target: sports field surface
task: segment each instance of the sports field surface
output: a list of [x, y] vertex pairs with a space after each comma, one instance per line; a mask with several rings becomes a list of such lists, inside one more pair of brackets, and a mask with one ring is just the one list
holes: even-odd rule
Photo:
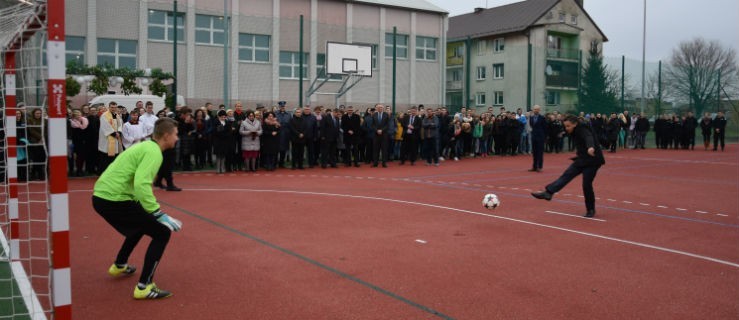
[[[585, 211], [579, 177], [550, 202], [533, 199], [530, 194], [557, 178], [570, 162], [571, 153], [545, 155], [543, 173], [530, 173], [531, 156], [481, 158], [442, 162], [440, 167], [391, 163], [389, 168], [354, 168], [294, 170], [216, 175], [211, 172], [176, 174], [175, 182], [184, 192], [155, 191], [164, 211], [184, 222], [184, 229], [172, 237], [154, 281], [175, 296], [161, 301], [133, 301], [132, 291], [138, 277], [112, 280], [106, 272], [123, 240], [91, 207], [92, 178], [70, 180], [73, 314], [75, 319], [586, 319], [736, 319], [739, 314], [739, 146], [732, 144], [725, 151], [627, 150], [605, 154], [607, 163], [596, 176], [597, 215], [594, 220], [580, 217]], [[497, 193], [502, 207], [486, 211], [480, 203], [485, 193]], [[140, 268], [148, 241], [145, 237], [129, 261]]]

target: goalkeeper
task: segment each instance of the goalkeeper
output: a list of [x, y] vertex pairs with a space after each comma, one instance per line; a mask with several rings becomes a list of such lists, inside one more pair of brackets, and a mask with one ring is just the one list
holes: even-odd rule
[[171, 292], [160, 289], [153, 283], [153, 277], [170, 237], [172, 231], [179, 231], [182, 226], [181, 222], [169, 216], [161, 211], [152, 190], [152, 182], [162, 162], [162, 151], [173, 148], [178, 139], [177, 122], [169, 118], [163, 118], [156, 121], [151, 140], [134, 145], [120, 154], [95, 183], [92, 201], [94, 209], [125, 238], [115, 261], [108, 271], [111, 276], [117, 277], [132, 275], [136, 270], [135, 266], [128, 265], [128, 259], [133, 250], [145, 234], [152, 238], [146, 253], [142, 272], [133, 294], [135, 299], [157, 299], [172, 296]]

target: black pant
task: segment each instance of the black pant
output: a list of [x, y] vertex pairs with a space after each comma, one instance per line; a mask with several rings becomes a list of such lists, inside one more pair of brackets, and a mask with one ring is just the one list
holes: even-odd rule
[[406, 160], [410, 160], [412, 163], [416, 161], [418, 157], [418, 148], [419, 150], [418, 141], [418, 137], [414, 135], [405, 136], [401, 145], [401, 149], [400, 160], [402, 164]]
[[576, 166], [575, 164], [571, 164], [558, 179], [546, 186], [546, 191], [553, 194], [560, 191], [563, 188], [573, 179], [579, 174], [583, 174], [582, 183], [583, 193], [587, 210], [595, 210], [595, 196], [592, 184], [600, 166]]
[[166, 180], [167, 187], [174, 187], [173, 178], [172, 172], [175, 164], [176, 153], [174, 149], [169, 149], [162, 152], [163, 160], [158, 172], [155, 180], [155, 184], [162, 185], [161, 181], [162, 179]]
[[344, 141], [345, 145], [344, 159], [343, 160], [346, 165], [350, 165], [352, 162], [352, 158], [355, 165], [356, 165], [360, 162], [359, 152], [359, 148], [358, 144], [353, 141], [345, 137]]
[[312, 167], [316, 165], [318, 161], [319, 152], [323, 152], [322, 151], [320, 144], [316, 142], [312, 141], [314, 139], [306, 137], [307, 143], [305, 144], [308, 163], [309, 166]]
[[98, 173], [100, 176], [105, 171], [110, 164], [114, 161], [116, 156], [110, 157], [107, 153], [99, 152], [98, 151], [99, 156], [98, 167], [99, 172]]
[[725, 147], [725, 134], [723, 130], [719, 132], [714, 132], [714, 146], [713, 150], [717, 150], [717, 148], [720, 142], [721, 148], [722, 152], [723, 151]]
[[544, 140], [543, 138], [536, 138], [532, 137], [532, 148], [533, 162], [532, 169], [542, 169], [543, 167]]
[[436, 146], [436, 137], [432, 138], [428, 138], [423, 140], [423, 156], [427, 163], [428, 164], [433, 164], [431, 163], [438, 164], [439, 162], [439, 157], [438, 152]]
[[292, 145], [292, 156], [291, 154], [292, 162], [292, 168], [298, 168], [302, 169], [303, 167], [304, 155], [305, 144], [303, 143], [297, 143], [293, 142]]
[[374, 165], [377, 165], [380, 160], [380, 153], [382, 153], [382, 157], [381, 160], [384, 165], [388, 160], [388, 153], [387, 155], [388, 149], [389, 139], [387, 135], [375, 135], [373, 142], [373, 151], [374, 149], [373, 159]]
[[152, 282], [154, 273], [170, 238], [171, 232], [167, 227], [157, 221], [155, 217], [151, 214], [146, 212], [142, 206], [137, 201], [124, 201], [120, 202], [110, 201], [94, 196], [92, 196], [92, 203], [95, 210], [100, 215], [112, 226], [120, 233], [126, 237], [114, 262], [119, 265], [127, 264], [130, 255], [138, 243], [144, 235], [148, 235], [152, 239], [147, 250], [142, 271], [139, 282], [147, 284]]
[[321, 143], [320, 154], [322, 167], [326, 167], [328, 165], [334, 167], [336, 166], [337, 150], [337, 144], [336, 140], [332, 141], [323, 140]]

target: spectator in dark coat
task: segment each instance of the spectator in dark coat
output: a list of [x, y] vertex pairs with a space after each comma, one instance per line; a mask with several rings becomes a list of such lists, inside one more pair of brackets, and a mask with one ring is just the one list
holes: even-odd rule
[[704, 116], [700, 122], [700, 125], [703, 138], [704, 146], [704, 150], [708, 150], [709, 147], [711, 142], [711, 137], [713, 129], [713, 125], [712, 120], [709, 113], [705, 113]]

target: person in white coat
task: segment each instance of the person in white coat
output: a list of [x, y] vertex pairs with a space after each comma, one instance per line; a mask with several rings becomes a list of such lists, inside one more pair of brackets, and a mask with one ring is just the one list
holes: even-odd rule
[[123, 144], [126, 149], [133, 145], [142, 141], [146, 139], [147, 135], [147, 129], [139, 120], [139, 115], [138, 111], [132, 111], [130, 114], [129, 121], [123, 125]]
[[262, 134], [262, 129], [261, 122], [255, 118], [255, 114], [252, 110], [247, 111], [246, 119], [241, 123], [239, 131], [241, 138], [242, 155], [245, 163], [245, 171], [257, 172], [257, 160], [259, 156], [260, 144], [260, 137]]

